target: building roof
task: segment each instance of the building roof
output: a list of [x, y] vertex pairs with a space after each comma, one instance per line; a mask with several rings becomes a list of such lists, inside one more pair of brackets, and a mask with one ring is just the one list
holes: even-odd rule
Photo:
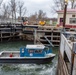
[[[76, 13], [76, 9], [67, 9], [67, 12], [72, 13]], [[63, 10], [60, 10], [56, 12], [60, 13], [63, 13], [65, 11]]]
[[44, 49], [46, 47], [43, 45], [26, 45], [26, 49]]

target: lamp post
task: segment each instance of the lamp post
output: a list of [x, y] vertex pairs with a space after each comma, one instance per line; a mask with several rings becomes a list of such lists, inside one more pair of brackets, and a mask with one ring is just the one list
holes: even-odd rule
[[64, 10], [63, 21], [63, 30], [65, 30], [65, 29], [66, 17], [67, 8], [68, 0], [63, 1], [66, 3], [64, 3], [65, 5]]

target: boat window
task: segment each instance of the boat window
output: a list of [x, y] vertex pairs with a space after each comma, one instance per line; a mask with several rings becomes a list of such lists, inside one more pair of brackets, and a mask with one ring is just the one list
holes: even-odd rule
[[35, 53], [42, 53], [42, 50], [35, 50]]
[[45, 51], [49, 50], [48, 46], [47, 48], [46, 46]]
[[35, 51], [33, 50], [28, 50], [29, 53], [33, 53]]
[[22, 49], [22, 53], [24, 53], [24, 49]]

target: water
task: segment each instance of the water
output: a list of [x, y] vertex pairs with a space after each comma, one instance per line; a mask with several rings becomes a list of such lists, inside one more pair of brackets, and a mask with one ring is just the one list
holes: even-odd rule
[[[57, 64], [57, 60], [58, 48], [53, 48], [53, 53], [57, 54], [56, 55], [56, 56], [50, 64], [43, 64], [45, 65], [41, 64], [39, 65], [37, 64], [4, 64], [0, 65], [0, 75], [55, 75]], [[16, 50], [14, 51], [19, 50], [20, 47], [25, 47], [27, 43], [28, 44], [32, 44], [32, 42], [19, 41], [17, 42], [10, 42], [6, 43], [8, 42], [4, 43], [0, 43], [0, 51], [7, 50]]]

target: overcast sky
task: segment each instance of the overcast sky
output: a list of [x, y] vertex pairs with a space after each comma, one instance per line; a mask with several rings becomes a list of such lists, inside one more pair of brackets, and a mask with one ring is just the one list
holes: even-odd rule
[[[37, 11], [38, 12], [39, 10], [43, 10], [44, 12], [46, 12], [47, 15], [47, 17], [51, 18], [51, 17], [57, 17], [57, 15], [56, 14], [54, 15], [54, 14], [51, 14], [51, 7], [53, 5], [53, 0], [23, 0], [25, 2], [25, 5], [27, 9], [27, 13], [26, 14], [27, 16], [30, 16], [31, 14], [34, 14]], [[10, 1], [9, 0], [4, 0], [4, 2]], [[22, 0], [21, 0], [22, 1]]]

